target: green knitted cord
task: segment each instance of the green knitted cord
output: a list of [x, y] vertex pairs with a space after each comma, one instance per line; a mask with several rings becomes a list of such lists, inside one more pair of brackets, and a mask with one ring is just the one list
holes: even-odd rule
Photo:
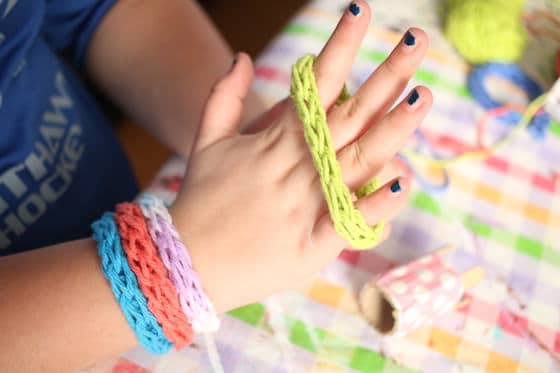
[[[341, 169], [338, 163], [336, 153], [333, 147], [325, 111], [322, 106], [313, 71], [315, 55], [306, 55], [298, 60], [292, 68], [292, 78], [290, 95], [295, 105], [298, 116], [303, 125], [305, 138], [310, 150], [316, 168], [319, 173], [324, 196], [336, 231], [349, 242], [353, 249], [365, 249], [373, 247], [379, 242], [384, 226], [383, 220], [373, 227], [368, 225], [364, 217], [358, 209], [354, 206], [351, 192], [343, 182]], [[360, 199], [376, 190], [379, 186], [379, 180], [375, 179], [361, 188], [355, 193]], [[345, 86], [337, 102], [341, 103], [351, 96]]]

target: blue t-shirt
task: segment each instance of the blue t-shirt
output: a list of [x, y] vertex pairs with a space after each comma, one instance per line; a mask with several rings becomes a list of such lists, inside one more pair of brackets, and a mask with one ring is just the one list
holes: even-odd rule
[[[113, 209], [115, 203], [133, 198], [138, 190], [129, 165], [108, 121], [72, 69], [80, 67], [92, 36], [103, 17], [113, 4], [115, 0], [0, 0], [0, 256], [83, 237], [90, 236], [90, 224], [105, 211]], [[58, 54], [68, 55], [68, 64], [62, 61]]]

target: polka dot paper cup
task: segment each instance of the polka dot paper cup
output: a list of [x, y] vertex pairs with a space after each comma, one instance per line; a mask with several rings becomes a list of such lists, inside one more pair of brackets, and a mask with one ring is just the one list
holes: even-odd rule
[[459, 302], [464, 292], [464, 286], [461, 280], [461, 275], [446, 265], [440, 256], [440, 251], [420, 259], [389, 270], [377, 276], [365, 285], [360, 294], [360, 304], [363, 314], [371, 325], [382, 334], [398, 336], [403, 336], [410, 333], [424, 324], [429, 323], [454, 308]]

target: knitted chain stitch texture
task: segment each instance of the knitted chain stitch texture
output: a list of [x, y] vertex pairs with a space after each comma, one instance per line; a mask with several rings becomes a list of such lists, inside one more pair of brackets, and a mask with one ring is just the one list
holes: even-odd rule
[[[303, 125], [305, 138], [310, 150], [316, 168], [319, 174], [324, 195], [336, 231], [350, 243], [354, 249], [364, 249], [374, 247], [379, 241], [384, 225], [383, 221], [372, 227], [368, 225], [363, 215], [353, 204], [352, 194], [342, 180], [342, 174], [332, 142], [328, 126], [326, 114], [321, 102], [313, 71], [315, 55], [306, 55], [298, 60], [292, 69], [291, 97], [294, 102], [299, 118]], [[374, 180], [360, 189], [355, 195], [362, 197], [374, 191], [378, 186], [378, 181]], [[337, 102], [341, 103], [350, 97], [345, 87]]]
[[159, 249], [160, 256], [169, 273], [172, 282], [177, 290], [182, 308], [192, 324], [195, 333], [205, 333], [218, 331], [220, 323], [212, 304], [205, 294], [198, 277], [192, 266], [192, 262], [187, 249], [173, 225], [171, 217], [162, 200], [152, 195], [144, 194], [138, 201], [146, 220], [151, 237]]
[[148, 307], [146, 298], [140, 290], [136, 277], [130, 268], [121, 244], [118, 230], [112, 213], [106, 213], [92, 225], [93, 233], [93, 238], [98, 244], [98, 252], [101, 259], [101, 264], [104, 275], [110, 283], [112, 291], [122, 310], [129, 324], [142, 346], [151, 353], [157, 354], [166, 353], [172, 345], [165, 335], [161, 327]]
[[192, 339], [192, 328], [181, 308], [176, 291], [168, 277], [168, 273], [159, 256], [157, 249], [150, 236], [140, 207], [132, 203], [121, 203], [116, 206], [115, 218], [130, 267], [135, 274], [141, 289], [148, 301], [148, 307], [162, 326], [165, 334], [178, 350], [188, 345]]

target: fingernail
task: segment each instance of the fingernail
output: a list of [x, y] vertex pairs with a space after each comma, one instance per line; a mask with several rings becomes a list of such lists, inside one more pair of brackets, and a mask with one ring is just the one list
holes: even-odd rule
[[349, 5], [348, 9], [350, 13], [354, 16], [358, 16], [361, 10], [359, 6], [354, 2], [353, 2]]
[[397, 179], [391, 184], [390, 189], [392, 193], [397, 193], [401, 191], [402, 189], [399, 180]]
[[415, 104], [419, 98], [420, 97], [417, 90], [415, 88], [411, 93], [407, 101], [407, 103], [411, 106]]
[[411, 46], [415, 45], [415, 36], [409, 31], [408, 31], [405, 33], [404, 42], [407, 46]]

